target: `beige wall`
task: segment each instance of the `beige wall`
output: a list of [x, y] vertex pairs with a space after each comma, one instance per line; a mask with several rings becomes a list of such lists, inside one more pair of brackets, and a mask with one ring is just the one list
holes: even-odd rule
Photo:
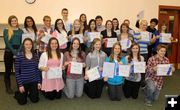
[[72, 21], [76, 18], [79, 18], [80, 13], [84, 13], [87, 15], [88, 19], [93, 18], [97, 15], [102, 15], [104, 19], [105, 24], [105, 20], [114, 18], [112, 17], [117, 17], [121, 23], [125, 18], [126, 18], [130, 19], [132, 27], [134, 28], [134, 25], [137, 18], [137, 13], [141, 11], [142, 10], [144, 10], [146, 19], [149, 20], [153, 17], [157, 17], [158, 15], [158, 6], [161, 5], [165, 5], [180, 6], [180, 0], [36, 0], [35, 4], [30, 5], [25, 2], [25, 0], [1, 0], [0, 7], [0, 23], [7, 23], [8, 16], [13, 14], [17, 16], [19, 20], [20, 23], [23, 23], [25, 16], [29, 15], [33, 17], [35, 19], [36, 23], [42, 23], [42, 19], [44, 15], [50, 15], [52, 18], [52, 23], [54, 23], [55, 19], [59, 17], [61, 17], [61, 9], [65, 7], [69, 9], [69, 17]]

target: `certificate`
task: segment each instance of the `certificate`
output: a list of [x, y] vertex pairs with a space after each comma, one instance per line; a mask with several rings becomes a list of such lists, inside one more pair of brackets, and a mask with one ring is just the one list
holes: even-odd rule
[[47, 72], [47, 79], [53, 79], [62, 78], [62, 69], [59, 68], [61, 67], [57, 67], [53, 68], [49, 68], [49, 70]]
[[49, 40], [51, 37], [51, 35], [49, 34], [46, 35], [41, 38], [41, 41], [47, 44], [48, 44]]
[[107, 48], [112, 48], [115, 42], [116, 43], [117, 42], [117, 38], [107, 38]]
[[83, 43], [83, 34], [76, 34], [72, 36], [72, 41], [76, 36], [80, 41], [80, 43]]
[[160, 36], [160, 42], [163, 43], [171, 43], [171, 37], [172, 37], [171, 33], [161, 33]]
[[23, 44], [24, 39], [29, 38], [33, 41], [35, 41], [35, 34], [31, 34], [27, 33], [29, 34], [22, 34], [22, 42]]
[[71, 64], [70, 73], [75, 74], [82, 74], [83, 66], [83, 64], [81, 63], [75, 62], [71, 62]]
[[120, 34], [120, 30], [116, 30], [114, 31], [118, 37]]
[[150, 33], [148, 32], [141, 32], [141, 37], [140, 41], [149, 42], [150, 42]]
[[120, 43], [123, 51], [124, 50], [128, 50], [126, 49], [130, 48], [131, 44], [132, 44], [131, 40], [127, 39], [123, 39], [125, 40], [121, 40]]
[[171, 76], [172, 74], [172, 64], [158, 64], [157, 67], [157, 76]]
[[56, 38], [57, 38], [58, 41], [60, 46], [67, 43], [68, 41], [68, 40], [65, 35], [64, 37], [62, 34], [58, 34]]
[[87, 75], [89, 79], [89, 82], [91, 82], [95, 80], [100, 78], [100, 74], [98, 68], [99, 67], [95, 67], [91, 69], [86, 72]]
[[119, 65], [119, 74], [120, 76], [129, 77], [130, 73], [130, 67], [132, 66], [128, 65]]
[[103, 67], [103, 71], [102, 75], [103, 77], [107, 76], [111, 78], [115, 77], [114, 76], [114, 71], [115, 63], [105, 62], [104, 61]]
[[100, 40], [100, 32], [89, 32], [89, 39], [91, 43], [95, 38], [99, 38]]
[[134, 69], [133, 73], [145, 73], [146, 67], [146, 63], [144, 62], [134, 62], [132, 66], [133, 66], [133, 71]]

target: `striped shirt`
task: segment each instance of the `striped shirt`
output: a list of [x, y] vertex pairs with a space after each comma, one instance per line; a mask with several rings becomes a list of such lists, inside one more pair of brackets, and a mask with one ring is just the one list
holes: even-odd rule
[[19, 53], [16, 58], [15, 61], [15, 73], [16, 79], [18, 86], [23, 86], [21, 85], [33, 82], [37, 82], [39, 83], [41, 82], [40, 77], [40, 72], [38, 68], [38, 60], [35, 60], [39, 57], [35, 56], [35, 58], [30, 59], [26, 59], [22, 53]]

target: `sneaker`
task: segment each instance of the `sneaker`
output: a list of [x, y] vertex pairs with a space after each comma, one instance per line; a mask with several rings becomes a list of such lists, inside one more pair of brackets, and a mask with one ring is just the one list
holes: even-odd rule
[[151, 105], [153, 104], [149, 101], [145, 102], [145, 105], [149, 107], [153, 106]]

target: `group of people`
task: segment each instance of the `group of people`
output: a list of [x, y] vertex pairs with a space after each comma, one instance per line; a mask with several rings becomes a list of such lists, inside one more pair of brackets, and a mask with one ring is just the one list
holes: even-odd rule
[[[147, 21], [143, 19], [138, 22], [138, 31], [135, 31], [129, 27], [131, 22], [127, 19], [119, 26], [119, 22], [117, 18], [113, 18], [112, 20], [107, 20], [104, 27], [102, 17], [98, 15], [95, 19], [91, 19], [87, 25], [87, 18], [85, 14], [80, 15], [79, 19], [75, 19], [73, 23], [70, 22], [68, 18], [68, 9], [63, 8], [61, 13], [62, 15], [62, 19], [56, 19], [54, 26], [52, 28], [50, 16], [45, 15], [43, 19], [44, 25], [41, 29], [37, 29], [34, 19], [30, 16], [25, 17], [24, 28], [20, 30], [17, 17], [13, 15], [8, 18], [8, 28], [4, 30], [3, 37], [4, 35], [5, 49], [4, 59], [5, 67], [5, 73], [4, 80], [7, 93], [12, 94], [10, 75], [13, 70], [13, 62], [15, 69], [15, 75], [18, 89], [15, 93], [15, 98], [19, 104], [23, 105], [27, 103], [27, 96], [34, 103], [39, 101], [39, 90], [48, 100], [60, 99], [63, 92], [68, 98], [81, 97], [85, 93], [92, 99], [101, 97], [104, 85], [108, 87], [108, 95], [111, 101], [120, 101], [123, 94], [127, 98], [137, 99], [140, 87], [144, 88], [145, 96], [145, 101], [147, 106], [152, 106], [152, 102], [158, 99], [158, 97], [163, 85], [163, 76], [157, 76], [157, 64], [169, 64], [169, 60], [165, 55], [167, 50], [167, 46], [159, 42], [159, 33], [165, 33], [167, 28], [163, 24], [162, 29], [160, 32], [155, 28], [158, 23], [156, 18], [151, 19], [149, 27]], [[146, 62], [147, 64], [146, 73], [133, 73], [131, 70], [129, 77], [123, 77], [118, 74], [117, 66], [114, 69], [114, 77], [102, 76], [104, 62], [109, 62], [117, 64], [115, 65], [128, 65], [134, 62]], [[90, 81], [86, 71], [98, 66], [98, 70], [101, 77], [93, 81]], [[82, 73], [78, 74], [71, 72], [71, 67], [73, 62], [82, 63]], [[150, 34], [150, 42], [144, 42], [139, 34], [145, 32]], [[108, 39], [114, 38], [117, 40], [110, 46]], [[58, 39], [67, 39], [67, 42], [61, 44]], [[50, 36], [47, 42], [43, 39], [48, 36]], [[31, 37], [22, 38], [26, 35], [30, 35]], [[92, 39], [92, 34], [95, 34], [95, 38]], [[172, 68], [173, 72], [176, 69]]]

